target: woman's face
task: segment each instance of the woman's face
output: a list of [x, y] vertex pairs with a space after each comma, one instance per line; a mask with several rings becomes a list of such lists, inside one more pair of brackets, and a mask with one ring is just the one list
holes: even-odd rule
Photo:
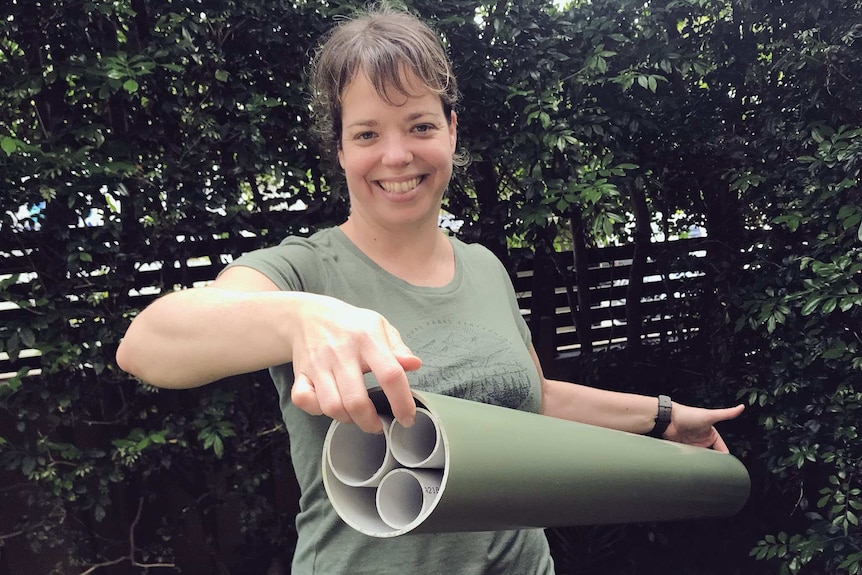
[[364, 73], [360, 72], [349, 84], [342, 97], [342, 121], [341, 144], [338, 154], [339, 162], [345, 173], [351, 201], [351, 218], [359, 218], [367, 225], [385, 228], [437, 224], [442, 197], [452, 175], [453, 155], [456, 148], [456, 117], [454, 112], [447, 118], [440, 99], [412, 75], [407, 77], [406, 87], [411, 96], [404, 95], [393, 89], [389, 94], [392, 104], [382, 99]]

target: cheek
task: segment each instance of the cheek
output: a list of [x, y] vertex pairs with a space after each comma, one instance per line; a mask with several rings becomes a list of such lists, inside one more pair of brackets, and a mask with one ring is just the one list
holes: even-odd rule
[[374, 164], [373, 159], [370, 154], [359, 153], [357, 150], [352, 151], [341, 151], [339, 154], [339, 162], [348, 180], [351, 179], [361, 179], [370, 171]]
[[338, 154], [339, 163], [342, 169], [346, 172], [353, 172], [356, 168], [356, 155], [350, 152], [342, 149]]

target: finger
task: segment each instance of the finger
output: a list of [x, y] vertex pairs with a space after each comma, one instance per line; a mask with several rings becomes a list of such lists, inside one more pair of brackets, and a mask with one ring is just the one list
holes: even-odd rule
[[323, 412], [318, 401], [316, 391], [311, 381], [303, 374], [298, 374], [295, 377], [291, 392], [291, 399], [292, 403], [302, 410], [312, 415], [321, 415]]
[[387, 330], [387, 337], [391, 351], [395, 356], [402, 368], [407, 371], [414, 371], [420, 368], [422, 363], [420, 358], [415, 355], [403, 341], [398, 330], [389, 324], [386, 324]]
[[412, 354], [413, 353], [408, 351], [409, 355], [404, 355], [396, 353], [395, 356], [397, 360], [401, 366], [405, 371], [414, 371], [418, 370], [422, 366], [422, 362], [420, 358]]
[[364, 431], [370, 433], [383, 433], [382, 423], [375, 407], [368, 394], [362, 371], [357, 364], [340, 364], [335, 374], [334, 374], [340, 397], [341, 406], [346, 415]]
[[729, 450], [727, 446], [719, 433], [713, 429], [714, 434], [716, 439], [712, 446], [713, 450], [724, 453], [729, 453]]
[[366, 361], [370, 370], [375, 376], [390, 404], [393, 415], [403, 426], [408, 427], [412, 426], [415, 420], [415, 401], [411, 393], [405, 369], [394, 353], [393, 348], [405, 350], [414, 358], [421, 366], [421, 361], [411, 353], [401, 339], [396, 329], [386, 323], [387, 347], [375, 346], [368, 352]]
[[[336, 378], [332, 373], [322, 372], [316, 372], [312, 378], [305, 375], [307, 381], [311, 382], [314, 392], [319, 411], [322, 414], [343, 423], [354, 423], [343, 404], [340, 391], [337, 385]], [[312, 410], [308, 412], [313, 414]]]
[[411, 427], [415, 420], [415, 412], [416, 408], [415, 401], [410, 391], [409, 383], [404, 370], [398, 362], [392, 358], [385, 361], [370, 361], [369, 365], [371, 369], [388, 400], [394, 417], [405, 427]]

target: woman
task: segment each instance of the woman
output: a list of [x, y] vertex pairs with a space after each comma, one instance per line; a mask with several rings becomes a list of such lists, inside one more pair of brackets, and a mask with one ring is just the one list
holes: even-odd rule
[[297, 521], [298, 537], [293, 574], [477, 573], [551, 574], [554, 568], [542, 530], [424, 535], [375, 540], [352, 530], [339, 519], [328, 502], [321, 481], [322, 440], [331, 419], [355, 423], [368, 432], [381, 432], [381, 424], [365, 389], [381, 385], [398, 421], [411, 426], [415, 412], [411, 387], [637, 433], [652, 433], [670, 440], [728, 451], [713, 424], [740, 415], [742, 407], [712, 410], [658, 403], [656, 398], [611, 392], [544, 378], [505, 268], [487, 249], [448, 238], [437, 226], [442, 198], [451, 177], [457, 147], [456, 84], [450, 64], [434, 32], [412, 16], [384, 7], [337, 26], [321, 46], [314, 61], [312, 88], [321, 131], [334, 152], [346, 178], [351, 205], [348, 221], [307, 238], [287, 238], [281, 245], [247, 254], [228, 266], [210, 286], [171, 293], [153, 303], [133, 321], [116, 355], [119, 366], [143, 380], [161, 387], [182, 388], [200, 385], [234, 374], [269, 368], [280, 395], [281, 410], [291, 439], [291, 454], [302, 493]]

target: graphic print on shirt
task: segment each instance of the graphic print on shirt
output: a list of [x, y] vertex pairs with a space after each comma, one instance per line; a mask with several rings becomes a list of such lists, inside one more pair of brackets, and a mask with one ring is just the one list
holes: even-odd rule
[[519, 361], [511, 343], [497, 334], [480, 326], [449, 320], [431, 320], [408, 333], [404, 338], [406, 343], [422, 360], [422, 367], [411, 376], [411, 384], [418, 389], [515, 409], [521, 408], [528, 401], [531, 388], [530, 374], [525, 364]]

